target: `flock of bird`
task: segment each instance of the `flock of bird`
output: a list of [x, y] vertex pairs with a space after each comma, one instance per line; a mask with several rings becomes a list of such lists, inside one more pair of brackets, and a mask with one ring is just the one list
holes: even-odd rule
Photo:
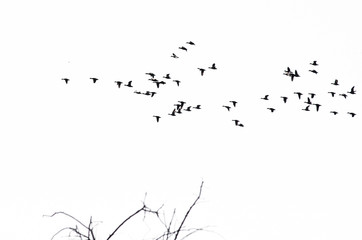
[[[175, 84], [175, 86], [180, 87], [181, 81], [171, 77], [171, 73], [167, 73], [162, 76], [162, 78], [158, 77], [155, 73], [151, 72], [144, 73], [149, 77], [148, 80], [151, 81], [156, 89], [149, 89], [144, 91], [138, 90], [134, 90], [135, 95], [136, 94], [146, 95], [150, 97], [154, 97], [158, 93], [161, 86], [167, 84]], [[180, 100], [173, 104], [168, 115], [174, 117], [183, 113], [202, 109], [201, 104], [187, 104], [186, 101]], [[322, 106], [323, 105], [315, 101], [317, 93], [309, 93], [295, 92], [293, 93], [299, 100], [303, 100], [301, 96], [306, 96], [304, 104], [305, 102], [306, 106], [300, 110], [307, 111], [311, 111], [310, 107], [315, 105], [315, 111], [319, 112]], [[199, 67], [194, 69], [199, 71], [201, 77], [204, 76], [205, 72], [210, 70], [214, 71], [218, 69], [215, 63], [211, 63], [209, 67]], [[295, 78], [301, 77], [297, 70], [292, 71], [288, 66], [283, 74], [289, 77], [293, 82]], [[119, 81], [115, 81], [116, 87], [121, 88], [121, 87], [134, 88], [132, 80], [125, 82]], [[238, 102], [234, 100], [230, 100], [228, 105], [220, 105], [221, 108], [225, 108], [229, 113], [232, 108], [235, 108]], [[346, 99], [349, 95], [357, 94], [354, 86], [348, 91], [339, 93], [338, 95]], [[244, 127], [244, 124], [238, 119], [231, 119], [235, 126], [240, 127]], [[163, 116], [156, 114], [152, 116], [156, 122], [160, 122]], [[336, 89], [326, 92], [331, 97], [335, 97], [337, 94]], [[284, 104], [287, 104], [289, 97], [287, 96], [280, 96]], [[180, 54], [173, 52], [170, 58], [178, 59]], [[265, 101], [270, 100], [270, 95], [268, 94], [260, 98]], [[91, 76], [90, 80], [95, 84], [99, 81], [99, 79]], [[273, 113], [276, 111], [276, 108], [269, 106], [266, 109]], [[186, 46], [194, 47], [195, 47], [195, 43], [191, 41], [188, 41]], [[189, 50], [184, 46], [180, 46], [178, 49], [186, 52]], [[335, 86], [339, 86], [339, 82], [337, 79], [330, 84]], [[337, 110], [331, 108], [330, 113], [334, 115], [338, 114]], [[70, 81], [70, 78], [61, 78], [67, 85]], [[313, 67], [318, 66], [317, 60], [310, 63]], [[315, 74], [319, 74], [314, 68], [308, 71]], [[354, 112], [346, 112], [355, 118], [356, 113]]]

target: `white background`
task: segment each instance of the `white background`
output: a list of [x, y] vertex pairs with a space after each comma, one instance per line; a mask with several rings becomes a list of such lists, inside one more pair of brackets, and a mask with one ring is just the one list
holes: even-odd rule
[[[205, 181], [201, 200], [185, 224], [190, 227], [210, 226], [211, 232], [200, 232], [189, 239], [360, 239], [362, 219], [361, 110], [360, 82], [362, 71], [362, 44], [360, 3], [356, 0], [336, 1], [309, 0], [297, 1], [276, 0], [236, 1], [190, 1], [143, 0], [123, 1], [3, 1], [0, 5], [1, 44], [0, 49], [0, 160], [0, 235], [2, 239], [27, 239], [48, 240], [62, 227], [75, 225], [66, 217], [44, 218], [43, 214], [64, 211], [86, 222], [91, 215], [95, 221], [103, 221], [96, 227], [98, 239], [105, 239], [120, 222], [140, 207], [147, 191], [147, 203], [156, 208], [164, 204], [168, 217], [176, 207], [179, 221], [197, 195], [201, 181]], [[157, 224], [149, 221], [146, 228], [140, 217], [127, 224], [113, 239], [150, 239]], [[171, 82], [157, 89], [147, 78], [146, 72], [154, 72], [160, 80], [167, 73], [182, 82], [179, 88]], [[187, 101], [186, 105], [202, 104], [202, 108], [173, 117], [167, 115], [178, 100]], [[301, 111], [309, 91], [318, 94], [313, 101], [323, 105], [318, 113], [313, 105], [310, 112]], [[326, 92], [335, 91], [339, 94], [347, 91], [356, 85], [357, 95], [333, 98]], [[302, 76], [292, 81], [282, 73], [288, 66]], [[154, 98], [133, 94], [134, 90], [158, 90]], [[131, 81], [135, 87], [118, 89], [114, 81]], [[215, 62], [218, 70], [208, 70], [202, 78], [197, 68], [210, 66]], [[229, 113], [220, 106], [229, 104], [230, 99], [239, 102]], [[246, 127], [236, 127], [231, 119], [239, 119]], [[295, 90], [305, 93], [302, 100], [296, 99]], [[337, 87], [329, 84], [338, 78], [341, 85]], [[320, 65], [313, 68], [309, 63], [316, 59]], [[289, 96], [287, 104], [282, 103], [280, 96]], [[157, 124], [152, 115], [161, 115], [161, 121]], [[95, 84], [91, 83], [90, 76], [101, 79]], [[170, 58], [172, 51], [179, 55], [179, 59]], [[65, 77], [70, 79], [68, 86], [60, 79]], [[270, 101], [260, 100], [266, 94], [270, 95]], [[188, 47], [188, 52], [179, 50], [180, 45]], [[330, 113], [331, 109], [340, 112], [335, 117]], [[277, 108], [272, 115], [266, 107]], [[353, 119], [347, 111], [358, 113]], [[319, 70], [317, 75], [310, 73], [310, 69]], [[184, 45], [191, 40], [196, 46]]]

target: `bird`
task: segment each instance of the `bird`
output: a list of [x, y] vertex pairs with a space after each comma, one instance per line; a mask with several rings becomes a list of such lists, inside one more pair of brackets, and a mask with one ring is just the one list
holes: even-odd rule
[[186, 49], [183, 45], [182, 47], [179, 47], [179, 49], [186, 51], [187, 51], [187, 47]]
[[236, 126], [244, 127], [244, 125], [240, 123]]
[[[141, 92], [139, 91], [134, 91], [135, 94], [141, 94]], [[149, 93], [144, 94], [147, 95], [149, 95]]]
[[155, 96], [156, 92], [150, 92], [151, 95], [149, 96], [154, 97], [154, 94]]
[[185, 111], [191, 111], [191, 106], [188, 106], [188, 107], [183, 110]]
[[180, 58], [174, 53], [172, 53], [171, 57], [177, 59], [175, 58]]
[[176, 114], [176, 110], [174, 108], [171, 114], [170, 113], [167, 115], [176, 116], [175, 112]]
[[120, 88], [122, 83], [121, 81], [115, 81], [116, 85], [117, 83], [118, 88]]
[[187, 41], [189, 42], [186, 42], [186, 44], [193, 45], [195, 45], [195, 43], [191, 41]]
[[[147, 92], [141, 94], [146, 95], [148, 96], [151, 95], [151, 92], [149, 91], [145, 91]], [[136, 91], [135, 90], [135, 92], [136, 92]]]
[[284, 75], [289, 75], [287, 74], [291, 72], [291, 71], [289, 67], [287, 67], [287, 70], [284, 70]]
[[335, 81], [330, 84], [338, 86], [339, 84], [337, 79], [335, 79]]
[[291, 71], [289, 67], [288, 67], [286, 71], [285, 69], [283, 74], [287, 76], [290, 76], [291, 78], [291, 80], [292, 82], [295, 76], [295, 74]]
[[349, 92], [346, 92], [352, 94], [356, 94], [356, 91], [354, 89], [354, 85]]
[[316, 111], [318, 112], [321, 105], [322, 104], [317, 104], [319, 103], [315, 104], [312, 104], [316, 106]]
[[303, 102], [307, 104], [312, 104], [312, 103], [309, 97], [308, 97], [306, 102]]
[[231, 100], [233, 101], [228, 101], [231, 102], [233, 105], [233, 107], [236, 107], [237, 101]]
[[335, 111], [334, 111], [331, 111], [329, 112], [335, 115], [339, 113]]
[[211, 67], [207, 67], [210, 69], [216, 70], [217, 69], [215, 63], [213, 63]]
[[155, 115], [152, 116], [155, 117], [157, 122], [159, 122], [159, 119], [162, 117]]
[[159, 88], [160, 84], [164, 84], [163, 85], [167, 83], [163, 81], [154, 81], [155, 85], [156, 83], [157, 88]]
[[232, 107], [224, 105], [221, 107], [225, 107], [229, 112], [230, 110], [230, 108]]
[[266, 108], [272, 112], [274, 112], [276, 110], [273, 108]]
[[305, 109], [301, 109], [305, 111], [310, 111], [309, 108], [310, 105], [308, 105], [308, 107], [307, 105]]
[[307, 93], [312, 96], [311, 97], [311, 98], [315, 98], [313, 97], [317, 94], [313, 93]]
[[300, 92], [294, 92], [294, 94], [297, 94], [299, 99], [301, 99], [301, 95], [304, 95]]
[[180, 83], [180, 81], [179, 80], [173, 80], [174, 83], [175, 81], [178, 87]]
[[357, 114], [352, 112], [347, 112], [347, 114], [349, 114], [353, 117]]
[[270, 100], [268, 99], [269, 95], [266, 95], [262, 98], [260, 99], [266, 100]]
[[314, 70], [308, 70], [311, 72], [317, 74], [318, 72], [317, 71], [313, 69]]
[[346, 99], [347, 98], [347, 94], [346, 94], [342, 93], [344, 94], [339, 94], [339, 95], [344, 97]]
[[67, 85], [69, 81], [69, 79], [68, 78], [63, 78], [60, 80], [64, 80]]
[[166, 79], [171, 79], [170, 74], [166, 74], [166, 75], [162, 77]]
[[134, 87], [132, 85], [132, 81], [130, 81], [125, 85], [124, 86], [130, 87]]
[[98, 79], [97, 78], [93, 78], [93, 77], [89, 79], [93, 80], [93, 83], [97, 83], [95, 82], [98, 81]]
[[300, 76], [297, 71], [298, 70], [295, 70], [294, 77], [300, 77]]
[[317, 66], [318, 66], [317, 61], [312, 61], [314, 62], [310, 63], [310, 65]]
[[201, 68], [198, 68], [199, 71], [200, 69], [201, 75], [202, 77], [204, 75], [205, 69]]
[[238, 125], [239, 121], [240, 120], [231, 120], [234, 121], [236, 126]]
[[181, 109], [181, 104], [175, 104], [173, 105], [177, 107], [176, 108], [177, 110]]
[[335, 96], [335, 92], [327, 92], [330, 93], [333, 98]]
[[288, 98], [289, 97], [281, 96], [281, 98], [282, 98], [284, 103], [286, 103]]
[[150, 72], [148, 73], [144, 73], [147, 75], [151, 76], [152, 80], [153, 78], [154, 80], [155, 74]]
[[182, 101], [178, 101], [181, 105], [181, 109], [183, 107], [186, 102]]
[[175, 113], [181, 114], [182, 113], [181, 110], [183, 109], [180, 108], [176, 110], [178, 111]]
[[198, 105], [192, 108], [198, 109], [201, 109], [201, 105]]

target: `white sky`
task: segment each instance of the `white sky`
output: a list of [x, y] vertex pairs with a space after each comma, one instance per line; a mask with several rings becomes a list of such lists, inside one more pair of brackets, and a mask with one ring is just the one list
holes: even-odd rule
[[[205, 181], [202, 198], [187, 222], [189, 227], [210, 226], [215, 233], [200, 232], [189, 239], [279, 239], [361, 239], [362, 194], [361, 111], [360, 79], [362, 72], [362, 35], [360, 29], [361, 18], [359, 1], [324, 1], [320, 0], [192, 1], [141, 0], [125, 1], [19, 1], [0, 2], [1, 43], [0, 48], [0, 145], [0, 190], [0, 236], [4, 239], [22, 240], [27, 239], [48, 240], [61, 227], [72, 225], [72, 221], [63, 217], [43, 218], [43, 214], [64, 211], [86, 221], [92, 215], [94, 220], [103, 221], [97, 228], [98, 240], [105, 239], [122, 220], [139, 208], [146, 192], [148, 203], [156, 208], [164, 203], [169, 215], [175, 206], [181, 217], [197, 195], [201, 181]], [[141, 219], [135, 219], [113, 239], [141, 239], [148, 234], [137, 230], [143, 224]], [[147, 80], [146, 72], [155, 72], [158, 78], [169, 72], [172, 78], [182, 80], [179, 88], [169, 82], [158, 90]], [[317, 113], [312, 105], [309, 113], [300, 110], [306, 106], [294, 95], [295, 91], [316, 93], [315, 101], [323, 105]], [[202, 104], [202, 109], [174, 117], [167, 115], [178, 100], [185, 100], [187, 105]], [[354, 85], [358, 93], [345, 99], [340, 96], [331, 99], [327, 92], [334, 90], [338, 93], [347, 92]], [[287, 67], [298, 70], [301, 77], [292, 82], [282, 72]], [[133, 94], [134, 90], [157, 90], [155, 98]], [[204, 77], [200, 77], [197, 67], [207, 67], [216, 62], [218, 71], [207, 70]], [[117, 88], [114, 81], [133, 81], [134, 88]], [[238, 105], [229, 112], [222, 108], [230, 100], [238, 100]], [[319, 63], [317, 76], [309, 72], [314, 59]], [[185, 52], [178, 49], [190, 40], [196, 43]], [[244, 128], [235, 127], [231, 120], [237, 118], [244, 124]], [[281, 95], [290, 97], [287, 104], [282, 104]], [[337, 78], [341, 85], [337, 87], [329, 84]], [[161, 115], [160, 123], [156, 123], [152, 115]], [[90, 76], [101, 79], [95, 84], [91, 83]], [[260, 100], [266, 94], [271, 95], [268, 102]], [[179, 59], [170, 58], [172, 51], [179, 55]], [[272, 115], [266, 107], [273, 107], [277, 109]], [[340, 111], [336, 117], [330, 114], [331, 110]], [[353, 118], [348, 115], [349, 110], [358, 114]], [[68, 85], [59, 79], [71, 78]], [[149, 222], [149, 229], [156, 227]]]

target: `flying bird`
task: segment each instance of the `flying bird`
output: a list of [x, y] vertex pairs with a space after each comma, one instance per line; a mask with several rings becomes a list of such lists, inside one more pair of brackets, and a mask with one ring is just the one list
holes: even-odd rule
[[201, 75], [202, 77], [204, 75], [205, 69], [201, 68], [198, 68], [199, 71], [200, 69]]
[[93, 82], [93, 83], [97, 83], [95, 82], [98, 81], [98, 79], [96, 78], [89, 78], [94, 81]]
[[67, 85], [69, 81], [69, 79], [68, 78], [63, 78], [60, 80], [64, 80]]
[[130, 81], [125, 85], [124, 86], [130, 87], [134, 87], [132, 85], [132, 81]]
[[336, 93], [334, 92], [327, 92], [330, 93], [332, 97], [334, 97]]
[[175, 58], [180, 58], [174, 53], [172, 53], [171, 57], [177, 59]]
[[294, 94], [297, 94], [299, 99], [301, 99], [301, 95], [304, 95], [300, 92], [294, 92]]
[[274, 112], [276, 110], [273, 108], [266, 108], [272, 112]]
[[347, 114], [349, 114], [353, 117], [357, 114], [352, 112], [347, 112]]
[[316, 106], [316, 111], [318, 112], [321, 105], [322, 104], [312, 104]]
[[182, 101], [178, 101], [181, 105], [181, 109], [183, 107], [186, 102]]
[[313, 69], [314, 70], [308, 70], [311, 72], [317, 74], [318, 72], [317, 71]]
[[175, 81], [178, 87], [180, 83], [180, 81], [179, 80], [173, 80], [174, 83]]
[[163, 85], [167, 83], [163, 81], [154, 81], [155, 85], [156, 83], [157, 88], [159, 88], [160, 84], [164, 84]]
[[297, 71], [298, 70], [295, 70], [294, 77], [300, 77], [300, 76]]
[[[135, 94], [141, 94], [141, 92], [139, 91], [134, 91]], [[146, 92], [145, 95], [149, 95], [149, 93], [147, 94]]]
[[346, 92], [352, 94], [356, 94], [356, 91], [354, 89], [354, 85], [349, 92]]
[[186, 42], [186, 44], [193, 45], [195, 45], [195, 43], [191, 41], [187, 41], [189, 42]]
[[154, 73], [144, 73], [147, 75], [151, 76], [152, 79], [154, 79], [155, 75]]
[[167, 115], [176, 116], [176, 110], [174, 108], [171, 114], [170, 113]]
[[211, 67], [207, 67], [210, 69], [216, 70], [217, 69], [215, 63], [213, 63]]
[[307, 93], [312, 96], [311, 97], [311, 98], [315, 98], [313, 97], [317, 94], [313, 93]]
[[339, 85], [338, 80], [336, 78], [335, 81], [330, 84], [335, 85], [337, 85], [335, 86]]
[[284, 103], [286, 103], [288, 98], [289, 97], [281, 96], [281, 98], [282, 98]]
[[262, 98], [260, 99], [266, 100], [270, 100], [268, 99], [269, 95], [266, 95]]
[[301, 109], [305, 111], [310, 111], [309, 108], [310, 105], [308, 105], [308, 107], [307, 105], [305, 109]]
[[201, 105], [196, 105], [198, 106], [192, 108], [198, 109], [201, 109]]
[[334, 111], [331, 111], [329, 112], [335, 115], [339, 113], [335, 111]]
[[118, 88], [120, 88], [122, 83], [121, 81], [115, 81], [116, 85], [117, 83]]
[[230, 108], [232, 107], [224, 105], [221, 107], [225, 107], [229, 112], [230, 110]]
[[163, 76], [163, 78], [167, 79], [171, 79], [170, 76], [170, 74], [165, 74], [167, 75]]
[[182, 47], [179, 47], [179, 49], [186, 51], [187, 51], [187, 47], [186, 49], [183, 45]]
[[309, 63], [314, 66], [318, 66], [317, 61], [313, 61], [312, 63]]
[[191, 106], [188, 106], [188, 107], [183, 110], [185, 111], [191, 111]]
[[303, 102], [307, 104], [312, 104], [312, 103], [309, 97], [308, 97], [306, 102]]
[[152, 116], [155, 117], [157, 122], [159, 122], [159, 120], [161, 117], [156, 115]]
[[231, 102], [233, 105], [233, 107], [236, 107], [237, 101], [228, 101]]
[[236, 126], [238, 125], [239, 121], [240, 120], [231, 120], [234, 121]]
[[290, 68], [288, 66], [286, 71], [285, 69], [284, 71], [284, 75], [286, 75], [291, 72]]
[[346, 94], [342, 93], [344, 94], [339, 94], [339, 95], [344, 97], [346, 99], [347, 98], [347, 94]]

